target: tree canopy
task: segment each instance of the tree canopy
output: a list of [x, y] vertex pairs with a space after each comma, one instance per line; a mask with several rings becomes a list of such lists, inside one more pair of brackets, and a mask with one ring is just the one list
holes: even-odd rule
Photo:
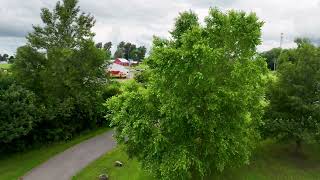
[[[186, 12], [181, 14], [176, 20], [174, 29], [181, 33], [173, 33], [173, 36], [179, 37], [171, 40], [155, 38], [147, 63], [150, 68], [150, 76], [147, 87], [143, 87], [133, 81], [129, 84], [123, 94], [113, 98], [107, 103], [112, 119], [112, 124], [116, 126], [116, 138], [119, 143], [124, 143], [129, 155], [138, 158], [146, 169], [151, 171], [161, 179], [198, 179], [209, 174], [212, 169], [221, 171], [226, 167], [233, 167], [248, 163], [254, 143], [258, 138], [256, 127], [260, 123], [265, 105], [264, 96], [267, 69], [263, 58], [260, 57], [256, 51], [256, 47], [261, 41], [261, 28], [263, 23], [259, 21], [255, 14], [248, 14], [236, 11], [222, 12], [216, 9], [211, 9], [205, 20], [205, 25], [201, 26], [194, 17], [194, 13]], [[182, 27], [189, 28], [179, 28], [184, 18], [190, 16], [193, 23], [182, 23]]]
[[80, 7], [76, 5], [78, 4], [78, 0], [62, 0], [62, 3], [58, 1], [53, 11], [51, 11], [47, 8], [43, 8], [41, 11], [41, 19], [45, 26], [44, 27], [38, 26], [40, 25], [33, 26], [34, 31], [27, 36], [27, 39], [30, 45], [35, 48], [48, 50], [48, 49], [56, 47], [61, 48], [80, 48], [80, 45], [92, 40], [94, 34], [91, 30], [95, 23], [94, 17], [88, 14], [80, 13]]
[[64, 0], [58, 2], [52, 11], [46, 8], [42, 9], [41, 16], [43, 23], [42, 25], [34, 26], [34, 31], [27, 36], [27, 45], [18, 48], [15, 61], [12, 67], [12, 73], [18, 83], [36, 95], [36, 102], [44, 108], [40, 120], [36, 126], [37, 130], [32, 130], [34, 139], [46, 141], [70, 138], [72, 135], [85, 129], [95, 127], [98, 120], [103, 118], [100, 112], [103, 100], [99, 92], [102, 86], [106, 83], [105, 74], [103, 66], [106, 59], [106, 54], [103, 50], [96, 48], [92, 39], [94, 34], [91, 30], [94, 24], [93, 17], [81, 12], [76, 0]]
[[124, 58], [130, 60], [128, 59], [138, 60], [136, 61], [141, 61], [145, 58], [146, 52], [147, 50], [145, 46], [142, 46], [138, 47], [134, 44], [129, 42], [125, 42], [123, 41], [118, 44], [117, 49], [114, 55], [114, 58]]

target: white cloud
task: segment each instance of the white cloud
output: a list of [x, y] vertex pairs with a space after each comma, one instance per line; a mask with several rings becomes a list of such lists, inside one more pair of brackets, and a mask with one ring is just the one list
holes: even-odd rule
[[[266, 1], [248, 0], [163, 0], [159, 1], [151, 0], [80, 0], [80, 5], [82, 10], [90, 13], [96, 17], [97, 23], [93, 30], [96, 34], [95, 40], [101, 42], [113, 41], [114, 46], [121, 41], [130, 41], [140, 45], [150, 46], [153, 35], [168, 37], [169, 35], [168, 31], [173, 27], [174, 18], [182, 11], [191, 9], [198, 13], [201, 21], [206, 16], [209, 8], [215, 6], [224, 10], [233, 9], [243, 10], [247, 12], [255, 12], [265, 23], [262, 31], [263, 44], [259, 46], [259, 50], [267, 50], [271, 48], [279, 46], [280, 37], [280, 33], [284, 32], [284, 47], [294, 47], [293, 38], [300, 36], [310, 37], [316, 41], [320, 41], [320, 21], [317, 20], [320, 15], [320, 0], [270, 0]], [[52, 8], [56, 1], [40, 0], [30, 0], [26, 1], [20, 0], [0, 0], [0, 53], [7, 52], [13, 53], [17, 47], [25, 43], [24, 36], [32, 30], [32, 24], [37, 24], [41, 23], [39, 14], [42, 7], [47, 7]]]

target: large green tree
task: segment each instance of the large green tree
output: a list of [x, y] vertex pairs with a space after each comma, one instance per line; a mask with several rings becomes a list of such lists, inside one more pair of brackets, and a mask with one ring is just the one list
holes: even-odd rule
[[34, 31], [27, 36], [28, 41], [27, 45], [19, 48], [16, 57], [13, 67], [13, 74], [19, 83], [26, 87], [37, 95], [37, 99], [45, 108], [45, 112], [41, 121], [38, 125], [39, 131], [45, 135], [39, 135], [38, 139], [45, 138], [51, 139], [64, 138], [69, 138], [73, 133], [88, 128], [93, 127], [100, 116], [98, 109], [102, 99], [99, 95], [99, 90], [101, 86], [105, 81], [104, 76], [103, 64], [106, 58], [103, 50], [96, 48], [92, 39], [94, 34], [91, 30], [94, 24], [94, 20], [92, 16], [80, 12], [77, 0], [64, 0], [58, 2], [52, 11], [46, 8], [42, 9], [41, 16], [43, 23], [41, 26], [34, 26]]
[[[153, 172], [161, 179], [199, 179], [209, 174], [212, 169], [221, 171], [226, 167], [234, 167], [249, 163], [249, 158], [255, 142], [259, 137], [256, 128], [260, 122], [265, 104], [264, 93], [267, 69], [265, 61], [256, 53], [256, 46], [261, 43], [261, 28], [263, 23], [259, 21], [255, 14], [247, 14], [243, 12], [231, 11], [224, 13], [216, 9], [211, 9], [203, 27], [195, 21], [194, 13], [190, 12], [183, 13], [176, 19], [175, 30], [181, 29], [181, 34], [173, 33], [174, 40], [155, 38], [150, 56], [147, 61], [150, 68], [150, 77], [145, 88], [135, 83], [129, 84], [123, 94], [113, 98], [107, 104], [111, 112], [112, 124], [116, 126], [116, 137], [119, 144], [124, 143], [129, 155], [136, 157], [140, 160], [145, 168]], [[177, 23], [186, 17], [192, 17], [192, 23]]]
[[281, 140], [292, 140], [296, 142], [296, 151], [300, 153], [303, 141], [313, 139], [320, 133], [320, 78], [320, 49], [306, 41], [301, 39], [297, 41], [298, 48], [284, 51], [280, 57], [280, 63], [277, 70], [278, 77], [272, 85], [268, 94], [270, 101], [270, 105], [265, 115], [266, 117], [264, 128], [264, 131], [268, 136], [275, 137]]

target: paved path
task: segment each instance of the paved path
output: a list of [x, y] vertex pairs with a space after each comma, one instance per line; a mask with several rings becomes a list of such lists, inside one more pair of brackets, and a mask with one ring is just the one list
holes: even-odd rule
[[93, 138], [85, 141], [57, 155], [49, 160], [43, 164], [35, 168], [22, 178], [24, 180], [70, 180], [73, 176], [87, 165], [105, 153], [113, 148], [116, 144], [112, 137], [113, 131], [110, 131], [103, 134]]

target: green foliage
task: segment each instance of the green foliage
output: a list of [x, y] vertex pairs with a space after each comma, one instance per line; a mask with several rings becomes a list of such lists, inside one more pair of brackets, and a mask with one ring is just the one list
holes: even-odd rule
[[108, 42], [104, 44], [103, 49], [104, 49], [106, 53], [106, 57], [110, 59], [111, 58], [111, 54], [112, 42]]
[[62, 4], [59, 0], [52, 12], [46, 8], [42, 8], [41, 17], [42, 21], [45, 25], [44, 27], [38, 26], [33, 26], [34, 31], [27, 36], [27, 39], [32, 46], [36, 48], [43, 49], [47, 50], [54, 47], [75, 49], [80, 48], [80, 45], [88, 41], [91, 41], [94, 35], [94, 34], [91, 30], [95, 23], [94, 18], [89, 15], [84, 13], [80, 13], [80, 8], [81, 7], [77, 6], [78, 0], [62, 0]]
[[147, 85], [148, 82], [150, 77], [151, 77], [152, 70], [150, 68], [147, 64], [148, 62], [148, 60], [144, 61], [144, 62], [139, 64], [139, 66], [135, 67], [136, 72], [134, 78], [138, 83], [142, 83], [143, 85]]
[[198, 17], [195, 13], [190, 10], [179, 14], [179, 17], [177, 18], [176, 19], [175, 25], [173, 30], [171, 33], [172, 37], [176, 40], [179, 45], [181, 43], [179, 42], [183, 34], [190, 30], [194, 27], [198, 27], [199, 26]]
[[1, 55], [0, 53], [0, 62], [3, 61], [5, 62], [8, 61], [9, 56], [10, 55], [6, 54]]
[[34, 127], [36, 123], [39, 119], [38, 115], [39, 111], [35, 101], [36, 101], [35, 96], [31, 91], [27, 90], [19, 85], [16, 85], [11, 77], [5, 75], [1, 75], [0, 78], [0, 132], [0, 152], [6, 150], [9, 146], [12, 141], [27, 135]]
[[109, 85], [104, 87], [102, 91], [102, 96], [104, 100], [108, 100], [108, 99], [121, 93], [120, 86], [120, 84], [116, 82], [113, 82], [113, 83]]
[[298, 48], [286, 51], [280, 56], [281, 62], [278, 71], [278, 80], [273, 83], [268, 94], [270, 101], [270, 106], [266, 114], [266, 118], [264, 127], [264, 131], [268, 136], [275, 137], [281, 140], [293, 140], [297, 142], [297, 148], [299, 148], [301, 141], [306, 140], [314, 139], [315, 136], [319, 134], [320, 120], [320, 106], [319, 102], [320, 96], [320, 49], [306, 42], [302, 42], [301, 44], [298, 44]]
[[151, 71], [150, 69], [146, 69], [144, 70], [139, 71], [141, 72], [136, 73], [134, 78], [137, 82], [145, 84], [148, 82], [152, 72]]
[[282, 49], [278, 48], [274, 48], [268, 51], [266, 51], [262, 53], [261, 54], [262, 57], [266, 58], [266, 61], [268, 65], [268, 67], [270, 70], [274, 70], [275, 64], [276, 63], [278, 63], [278, 60], [281, 53]]
[[[216, 9], [211, 9], [204, 26], [193, 26], [181, 34], [181, 38], [172, 41], [156, 38], [147, 63], [152, 72], [147, 87], [143, 88], [137, 83], [132, 82], [126, 86], [124, 93], [109, 100], [107, 104], [112, 116], [112, 125], [117, 126], [116, 137], [120, 144], [124, 143], [129, 156], [137, 157], [142, 163], [144, 168], [152, 172], [160, 179], [200, 179], [209, 174], [212, 169], [221, 171], [226, 167], [236, 167], [248, 163], [251, 151], [258, 136], [256, 128], [260, 122], [265, 104], [264, 97], [264, 90], [267, 70], [265, 61], [256, 52], [256, 47], [261, 41], [261, 28], [262, 24], [254, 14], [247, 14], [243, 12], [231, 11], [224, 13]], [[184, 17], [184, 12], [176, 21], [178, 22]]]
[[114, 55], [114, 58], [124, 58], [129, 60], [130, 59], [136, 60], [138, 61], [142, 61], [145, 57], [146, 51], [147, 51], [146, 47], [142, 46], [138, 47], [138, 49], [136, 45], [129, 42], [125, 42], [124, 41], [120, 42]]
[[81, 13], [76, 0], [63, 0], [62, 3], [58, 2], [53, 11], [46, 9], [42, 9], [41, 17], [43, 22], [43, 26], [34, 26], [34, 31], [27, 36], [28, 42], [25, 46], [18, 48], [15, 61], [12, 67], [12, 73], [19, 84], [36, 94], [36, 103], [43, 107], [40, 120], [28, 137], [24, 137], [21, 141], [41, 142], [48, 142], [63, 139], [69, 139], [75, 134], [86, 129], [96, 127], [98, 122], [103, 119], [104, 113], [102, 104], [104, 101], [100, 93], [102, 86], [106, 84], [105, 74], [103, 66], [106, 58], [106, 54], [103, 49], [98, 49], [92, 40], [93, 34], [91, 31], [94, 21], [92, 16]]

